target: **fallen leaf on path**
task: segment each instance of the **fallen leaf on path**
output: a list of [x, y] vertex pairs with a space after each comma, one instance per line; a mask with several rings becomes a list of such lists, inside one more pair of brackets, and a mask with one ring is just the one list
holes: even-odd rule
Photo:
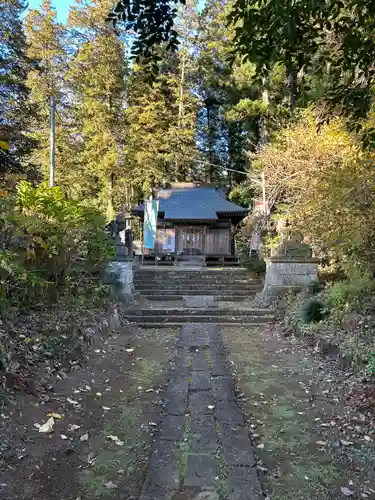
[[342, 494], [349, 497], [349, 496], [353, 496], [354, 494], [354, 492], [348, 488], [346, 487], [342, 487], [341, 490]]
[[47, 416], [59, 420], [64, 418], [63, 415], [59, 414], [60, 413], [50, 412], [52, 413], [48, 413]]
[[116, 489], [119, 487], [116, 484], [111, 481], [110, 481], [106, 483], [105, 486], [108, 489]]
[[70, 431], [74, 431], [80, 429], [81, 426], [79, 425], [73, 424], [69, 424], [68, 426], [68, 430]]
[[52, 417], [48, 419], [46, 423], [40, 426], [38, 430], [39, 430], [40, 433], [53, 433], [55, 421], [53, 417]]
[[354, 444], [353, 442], [344, 440], [340, 440], [340, 443], [344, 446], [349, 446]]
[[79, 402], [68, 397], [67, 400], [68, 402], [74, 406], [80, 406], [80, 403]]
[[124, 442], [120, 440], [117, 436], [113, 435], [108, 435], [107, 438], [111, 440], [117, 444], [119, 446], [123, 446], [124, 444]]

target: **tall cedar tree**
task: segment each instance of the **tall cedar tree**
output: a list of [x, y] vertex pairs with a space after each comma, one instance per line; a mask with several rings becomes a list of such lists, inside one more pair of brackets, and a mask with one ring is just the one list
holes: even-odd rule
[[64, 96], [63, 78], [67, 62], [67, 56], [65, 44], [66, 38], [66, 32], [62, 25], [56, 21], [56, 12], [53, 8], [50, 0], [44, 0], [39, 10], [30, 10], [26, 18], [26, 28], [28, 47], [28, 56], [37, 62], [29, 72], [27, 78], [27, 84], [30, 90], [30, 103], [36, 110], [30, 129], [30, 136], [38, 141], [39, 147], [32, 152], [32, 160], [39, 165], [44, 177], [48, 176], [49, 153], [50, 147], [49, 139], [50, 119], [50, 96], [54, 97], [56, 105], [56, 170], [59, 171], [64, 162], [62, 151], [66, 132], [63, 119], [65, 94]]
[[28, 100], [29, 91], [26, 85], [27, 74], [30, 68], [30, 63], [26, 51], [26, 39], [22, 23], [23, 16], [27, 5], [23, 0], [0, 0], [0, 127], [10, 140], [10, 152], [4, 149], [0, 150], [0, 173], [7, 173], [18, 172], [25, 173], [29, 176], [34, 176], [35, 172], [26, 159], [34, 144], [25, 134], [32, 115], [32, 108]]
[[76, 190], [75, 195], [95, 203], [108, 212], [108, 218], [112, 217], [114, 209], [118, 209], [124, 202], [125, 175], [127, 164], [125, 149], [126, 136], [124, 110], [126, 99], [126, 81], [127, 65], [125, 55], [125, 46], [118, 34], [109, 23], [105, 22], [106, 14], [113, 3], [109, 0], [94, 0], [89, 2], [77, 0], [70, 13], [69, 21], [72, 28], [71, 39], [75, 52], [65, 79], [72, 97], [71, 113], [73, 136], [76, 151], [74, 168], [63, 173], [61, 181], [68, 191]]
[[186, 63], [179, 54], [164, 54], [161, 60], [157, 79], [150, 85], [148, 78], [148, 68], [135, 65], [129, 83], [128, 106], [126, 110], [126, 115], [128, 127], [128, 147], [127, 145], [129, 172], [131, 182], [145, 193], [149, 193], [152, 186], [167, 182], [192, 180], [196, 177], [197, 163], [196, 131], [197, 109], [197, 100], [192, 94], [184, 67]]

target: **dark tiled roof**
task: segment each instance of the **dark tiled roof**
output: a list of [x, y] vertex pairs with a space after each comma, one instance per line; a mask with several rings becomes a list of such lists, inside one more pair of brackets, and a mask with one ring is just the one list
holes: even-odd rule
[[[218, 220], [218, 214], [228, 213], [245, 216], [248, 210], [239, 206], [232, 202], [227, 200], [222, 190], [213, 186], [192, 187], [190, 186], [186, 188], [182, 187], [159, 190], [156, 198], [159, 200], [159, 212], [164, 213], [164, 219], [169, 220]], [[144, 212], [144, 204], [142, 203], [133, 210], [135, 214]]]

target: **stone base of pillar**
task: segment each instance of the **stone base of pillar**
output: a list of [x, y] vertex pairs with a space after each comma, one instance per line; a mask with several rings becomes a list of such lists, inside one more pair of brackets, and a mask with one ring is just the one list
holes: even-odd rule
[[134, 296], [133, 275], [133, 264], [131, 260], [127, 261], [123, 260], [114, 260], [109, 262], [106, 269], [105, 277], [107, 282], [113, 284], [115, 289], [120, 296], [128, 301], [132, 301]]
[[307, 259], [271, 257], [266, 259], [266, 273], [264, 287], [262, 291], [257, 294], [255, 301], [258, 305], [267, 306], [271, 305], [274, 301], [291, 291], [298, 291], [306, 287], [312, 283], [318, 281], [318, 260], [314, 259]]

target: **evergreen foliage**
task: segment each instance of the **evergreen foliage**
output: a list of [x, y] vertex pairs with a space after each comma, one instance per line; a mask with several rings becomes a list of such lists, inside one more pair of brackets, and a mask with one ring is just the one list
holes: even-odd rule
[[27, 3], [22, 0], [0, 0], [0, 134], [9, 138], [10, 150], [0, 147], [0, 174], [13, 172], [26, 173], [30, 176], [36, 175], [32, 165], [25, 159], [34, 144], [30, 138], [26, 136], [25, 131], [28, 126], [33, 115], [33, 107], [29, 100], [29, 91], [26, 85], [26, 77], [31, 68], [32, 61], [28, 58], [26, 38], [22, 22]]

